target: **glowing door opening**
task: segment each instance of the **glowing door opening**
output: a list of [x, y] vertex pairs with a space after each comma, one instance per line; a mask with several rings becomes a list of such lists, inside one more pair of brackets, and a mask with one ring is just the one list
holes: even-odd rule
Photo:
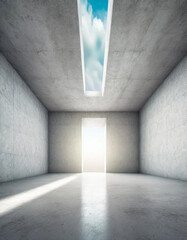
[[82, 172], [106, 172], [106, 119], [104, 118], [83, 118], [82, 121]]

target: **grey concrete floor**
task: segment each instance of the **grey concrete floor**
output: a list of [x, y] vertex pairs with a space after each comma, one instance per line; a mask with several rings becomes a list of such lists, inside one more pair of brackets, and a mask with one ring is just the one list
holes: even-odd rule
[[102, 239], [111, 240], [119, 240], [124, 239], [131, 240], [148, 240], [152, 239], [163, 240], [187, 240], [187, 182], [137, 174], [116, 174], [89, 173], [85, 174], [51, 174], [0, 184], [0, 240], [40, 240], [45, 239], [58, 240], [98, 240]]

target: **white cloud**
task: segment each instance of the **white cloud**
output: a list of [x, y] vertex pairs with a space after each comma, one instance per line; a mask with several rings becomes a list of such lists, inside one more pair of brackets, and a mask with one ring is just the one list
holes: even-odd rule
[[[100, 91], [101, 89], [102, 84], [103, 66], [104, 61], [105, 39], [105, 20], [104, 22], [100, 19], [96, 17], [93, 16], [93, 14], [91, 6], [85, 1], [84, 4], [81, 0], [81, 4], [82, 26], [82, 34], [83, 38], [84, 54], [85, 75], [86, 81], [86, 90], [90, 90]], [[104, 14], [106, 15], [105, 11]]]

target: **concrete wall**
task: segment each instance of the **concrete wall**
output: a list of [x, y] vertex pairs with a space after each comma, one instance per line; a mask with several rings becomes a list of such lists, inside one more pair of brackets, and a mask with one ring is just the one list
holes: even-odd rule
[[0, 53], [0, 182], [41, 174], [47, 172], [48, 158], [48, 115], [47, 111], [12, 67]]
[[144, 173], [156, 175], [173, 178], [187, 180], [187, 56], [173, 71], [164, 82], [157, 90], [143, 108], [140, 115], [140, 168], [142, 173]]
[[49, 172], [81, 172], [81, 125], [83, 117], [105, 117], [107, 120], [107, 151], [106, 155], [107, 165], [107, 172], [138, 172], [138, 155], [139, 141], [138, 118], [138, 113], [119, 112], [101, 113], [83, 113], [61, 112], [62, 113], [54, 112], [50, 112], [49, 115]]

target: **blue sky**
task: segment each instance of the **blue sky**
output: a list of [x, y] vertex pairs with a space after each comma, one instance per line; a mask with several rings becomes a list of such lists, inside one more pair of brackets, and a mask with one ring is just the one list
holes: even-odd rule
[[81, 0], [81, 7], [82, 29], [83, 44], [84, 54], [85, 80], [86, 86], [86, 91], [101, 91], [102, 84], [103, 68], [104, 61], [105, 41], [106, 24], [107, 16], [108, 4], [108, 0]]
[[[104, 18], [106, 18], [106, 14], [108, 9], [108, 0], [88, 0], [87, 3], [92, 6], [92, 10], [93, 16], [99, 18], [103, 21], [107, 19]], [[85, 0], [80, 0], [83, 2], [85, 2]]]

